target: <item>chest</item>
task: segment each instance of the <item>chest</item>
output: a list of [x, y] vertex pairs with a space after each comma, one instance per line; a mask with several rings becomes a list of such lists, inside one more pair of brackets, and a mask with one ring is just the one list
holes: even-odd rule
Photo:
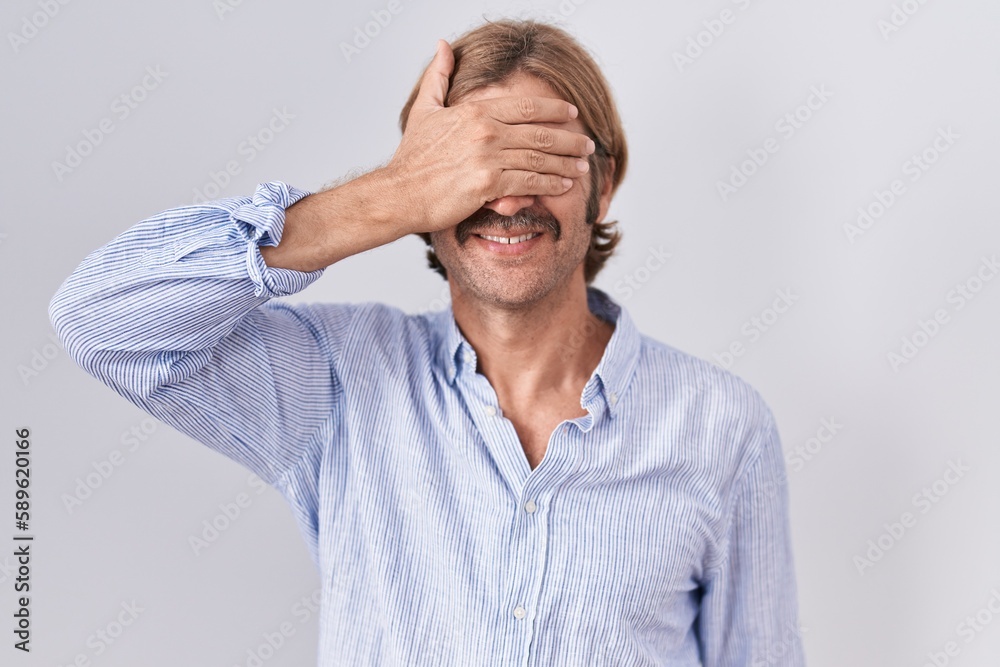
[[[331, 465], [328, 469], [357, 471], [343, 481], [344, 494], [318, 512], [333, 539], [327, 561], [339, 566], [330, 576], [329, 605], [332, 620], [366, 612], [358, 603], [375, 589], [384, 601], [377, 609], [420, 611], [422, 618], [397, 617], [385, 639], [405, 632], [406, 645], [417, 645], [426, 627], [448, 628], [433, 662], [472, 664], [479, 660], [451, 656], [461, 644], [478, 657], [497, 640], [494, 617], [519, 605], [536, 618], [540, 629], [532, 644], [539, 659], [528, 664], [565, 664], [549, 656], [582, 652], [602, 659], [587, 664], [644, 664], [602, 653], [610, 645], [622, 651], [631, 642], [679, 645], [691, 638], [690, 627], [697, 613], [696, 587], [707, 539], [718, 519], [704, 503], [704, 490], [690, 486], [705, 475], [676, 475], [674, 466], [652, 460], [650, 445], [607, 457], [601, 452], [620, 449], [624, 434], [605, 432], [593, 440], [581, 474], [569, 479], [555, 475], [537, 476], [522, 494], [511, 494], [488, 456], [468, 456], [450, 439], [437, 448], [431, 436], [403, 447], [331, 449], [356, 455], [350, 465]], [[338, 642], [354, 641], [359, 628], [379, 628], [379, 617], [361, 618], [361, 624], [348, 624]], [[455, 452], [455, 465], [440, 465], [440, 452]], [[525, 455], [537, 441], [524, 437]], [[498, 659], [490, 664], [508, 664], [514, 661]], [[678, 664], [697, 664], [680, 658]]]

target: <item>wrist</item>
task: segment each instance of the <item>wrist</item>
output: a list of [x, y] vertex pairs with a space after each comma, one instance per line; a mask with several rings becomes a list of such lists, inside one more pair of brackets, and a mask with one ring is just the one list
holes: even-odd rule
[[366, 199], [370, 206], [369, 212], [374, 218], [375, 223], [393, 235], [392, 241], [410, 234], [425, 231], [425, 223], [423, 217], [425, 209], [411, 189], [413, 181], [391, 163], [368, 173], [357, 181], [367, 189]]

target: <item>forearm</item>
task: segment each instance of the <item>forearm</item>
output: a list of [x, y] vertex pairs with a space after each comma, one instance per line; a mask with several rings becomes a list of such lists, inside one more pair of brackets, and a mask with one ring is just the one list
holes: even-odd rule
[[416, 218], [408, 209], [399, 178], [386, 168], [379, 168], [336, 187], [305, 197], [286, 210], [284, 228], [280, 243], [276, 246], [261, 246], [261, 254], [267, 266], [309, 272], [321, 269], [352, 255], [389, 243], [411, 232], [406, 223]]

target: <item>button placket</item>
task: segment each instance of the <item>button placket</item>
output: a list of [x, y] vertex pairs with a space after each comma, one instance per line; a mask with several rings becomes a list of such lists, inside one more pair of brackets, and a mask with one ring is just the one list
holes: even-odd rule
[[543, 575], [542, 569], [546, 555], [547, 547], [546, 522], [540, 521], [539, 502], [534, 498], [526, 499], [522, 496], [515, 514], [513, 524], [512, 557], [514, 572], [512, 579], [510, 604], [513, 608], [514, 618], [520, 620], [526, 617], [528, 609], [533, 608], [536, 602], [531, 592], [538, 590], [539, 582]]
[[[528, 470], [521, 444], [511, 423], [505, 422], [494, 391], [486, 378], [467, 367], [463, 383], [468, 391], [467, 399], [477, 426], [509, 482], [517, 503], [512, 521], [505, 567], [506, 593], [501, 614], [510, 621], [513, 635], [508, 639], [528, 656], [534, 636], [534, 629], [529, 617], [533, 617], [539, 601], [545, 576], [545, 563], [548, 556], [548, 523], [545, 513], [551, 495], [550, 488], [565, 477], [566, 469], [576, 457], [568, 454], [566, 447], [572, 439], [572, 429], [579, 424], [569, 421], [562, 424], [552, 434], [543, 464], [534, 470]], [[516, 462], [516, 469], [510, 466]]]
[[496, 394], [486, 377], [475, 372], [471, 364], [464, 366], [456, 385], [467, 408], [478, 435], [494, 461], [509, 489], [514, 493], [524, 482], [525, 473], [524, 454], [512, 424], [504, 422]]
[[[543, 471], [540, 477], [536, 475], [530, 478], [521, 493], [517, 512], [514, 517], [514, 538], [512, 542], [512, 560], [513, 568], [508, 609], [515, 623], [535, 615], [542, 596], [543, 587], [547, 573], [545, 567], [548, 556], [549, 523], [547, 517], [547, 508], [553, 499], [555, 491], [565, 480], [566, 448], [574, 427], [574, 422], [566, 422], [555, 430], [549, 447], [558, 449], [560, 460]], [[534, 624], [525, 624], [524, 650], [528, 656], [534, 637]]]

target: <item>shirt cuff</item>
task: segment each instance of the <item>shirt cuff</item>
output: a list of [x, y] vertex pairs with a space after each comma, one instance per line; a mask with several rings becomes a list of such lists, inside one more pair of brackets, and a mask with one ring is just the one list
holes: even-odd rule
[[285, 209], [311, 193], [294, 187], [279, 180], [259, 184], [250, 203], [243, 204], [231, 213], [230, 219], [239, 230], [248, 243], [246, 259], [246, 265], [249, 276], [255, 287], [254, 294], [259, 297], [285, 296], [303, 290], [322, 275], [324, 269], [308, 272], [267, 266], [260, 252], [260, 246], [277, 246], [280, 242], [285, 219]]

